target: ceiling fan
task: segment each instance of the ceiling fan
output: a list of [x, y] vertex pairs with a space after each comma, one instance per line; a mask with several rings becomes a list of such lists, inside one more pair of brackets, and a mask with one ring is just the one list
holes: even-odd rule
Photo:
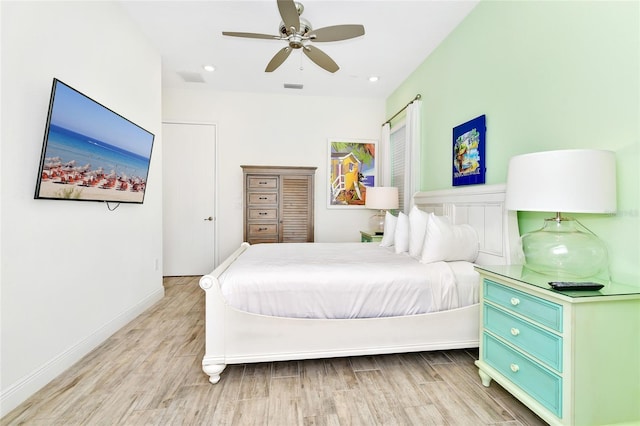
[[283, 40], [289, 44], [277, 52], [266, 67], [265, 72], [271, 72], [278, 68], [287, 58], [294, 49], [301, 49], [305, 55], [320, 67], [332, 73], [336, 72], [340, 67], [325, 53], [308, 42], [328, 42], [345, 40], [364, 35], [365, 31], [363, 26], [358, 24], [336, 25], [313, 30], [311, 24], [305, 19], [300, 17], [305, 7], [301, 3], [290, 0], [276, 0], [282, 20], [279, 27], [279, 34], [275, 35], [241, 32], [231, 32], [223, 31], [223, 35], [248, 38]]

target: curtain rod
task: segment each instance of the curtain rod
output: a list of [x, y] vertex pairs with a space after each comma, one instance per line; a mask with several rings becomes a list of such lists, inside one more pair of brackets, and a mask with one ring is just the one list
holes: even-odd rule
[[395, 114], [381, 125], [383, 126], [388, 123], [390, 124], [392, 120], [400, 114], [412, 103], [417, 100], [420, 100], [421, 98], [421, 94], [417, 94], [414, 98], [413, 100], [408, 103], [401, 109]]

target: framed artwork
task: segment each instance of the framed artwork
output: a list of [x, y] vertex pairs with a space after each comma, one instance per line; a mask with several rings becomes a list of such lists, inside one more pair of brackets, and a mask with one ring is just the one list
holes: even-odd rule
[[486, 159], [485, 154], [486, 121], [485, 114], [453, 128], [453, 167], [452, 182], [453, 186], [477, 184], [485, 184]]
[[376, 149], [377, 141], [372, 140], [334, 139], [328, 140], [328, 200], [327, 207], [332, 208], [365, 208], [367, 187], [374, 187], [376, 180]]

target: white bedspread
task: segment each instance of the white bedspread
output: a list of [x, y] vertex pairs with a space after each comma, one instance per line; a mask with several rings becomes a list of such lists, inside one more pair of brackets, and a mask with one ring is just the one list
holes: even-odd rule
[[303, 318], [367, 318], [411, 315], [445, 310], [478, 303], [478, 276], [470, 262], [440, 262], [424, 264], [405, 254], [397, 254], [391, 249], [372, 243], [289, 243], [284, 244], [260, 244], [250, 246], [219, 278], [224, 297], [231, 306], [244, 311], [272, 316]]

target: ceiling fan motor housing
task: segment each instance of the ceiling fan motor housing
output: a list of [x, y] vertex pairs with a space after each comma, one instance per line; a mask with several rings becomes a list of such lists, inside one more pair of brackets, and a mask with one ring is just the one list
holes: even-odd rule
[[299, 34], [297, 35], [303, 36], [310, 32], [312, 29], [310, 22], [303, 18], [300, 18], [300, 27], [297, 33], [291, 32], [291, 28], [287, 28], [284, 22], [281, 22], [279, 28], [279, 33], [284, 37], [294, 34]]

